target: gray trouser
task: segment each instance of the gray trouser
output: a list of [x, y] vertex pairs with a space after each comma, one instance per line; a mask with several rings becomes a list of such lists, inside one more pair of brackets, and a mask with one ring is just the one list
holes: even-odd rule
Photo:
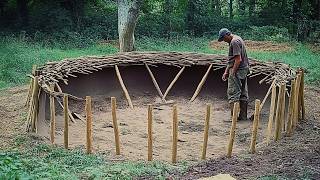
[[248, 93], [247, 76], [249, 72], [249, 69], [247, 68], [243, 69], [238, 69], [235, 75], [231, 75], [231, 74], [229, 71], [228, 84], [228, 89], [227, 91], [229, 103], [231, 103], [239, 101], [248, 101], [249, 98]]

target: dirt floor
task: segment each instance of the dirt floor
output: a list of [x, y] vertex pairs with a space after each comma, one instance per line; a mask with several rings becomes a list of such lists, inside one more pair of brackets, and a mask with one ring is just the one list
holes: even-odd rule
[[176, 174], [171, 176], [180, 179], [197, 179], [201, 177], [208, 177], [220, 174], [229, 174], [238, 179], [255, 179], [258, 177], [268, 176], [267, 177], [275, 176], [281, 179], [320, 179], [320, 108], [319, 110], [320, 102], [319, 89], [307, 88], [306, 93], [306, 119], [299, 123], [296, 131], [292, 137], [285, 137], [278, 142], [272, 142], [269, 146], [263, 145], [258, 148], [257, 154], [252, 155], [247, 152], [241, 153], [231, 158], [227, 158], [224, 156], [214, 159], [212, 159], [189, 168], [188, 172], [185, 174]]
[[[242, 122], [238, 124], [235, 146], [235, 155], [230, 160], [224, 157], [226, 141], [229, 133], [229, 123], [223, 122], [223, 119], [229, 119], [229, 113], [226, 109], [227, 104], [221, 100], [215, 99], [210, 100], [215, 109], [212, 115], [208, 148], [208, 160], [190, 168], [186, 174], [182, 174], [176, 173], [171, 176], [180, 179], [193, 179], [210, 176], [220, 173], [228, 173], [237, 178], [242, 179], [274, 174], [288, 177], [294, 179], [299, 179], [303, 178], [316, 179], [320, 178], [320, 103], [320, 90], [312, 88], [306, 88], [306, 94], [307, 120], [302, 122], [293, 136], [284, 138], [278, 143], [273, 143], [269, 146], [259, 145], [258, 152], [256, 155], [251, 155], [246, 152], [249, 146], [251, 126], [251, 122]], [[195, 102], [189, 105], [182, 100], [178, 102], [179, 106], [179, 133], [178, 152], [179, 160], [187, 160], [196, 161], [199, 159], [203, 134], [205, 103], [210, 102], [205, 97], [203, 100]], [[22, 86], [0, 91], [0, 114], [2, 118], [0, 122], [0, 149], [6, 149], [11, 147], [15, 142], [15, 138], [20, 135], [25, 135], [24, 128], [24, 122], [26, 115], [25, 98], [28, 90], [26, 86]], [[146, 159], [146, 107], [137, 107], [136, 110], [117, 110], [120, 125], [121, 139], [121, 146], [124, 156], [118, 157], [118, 159]], [[172, 111], [170, 106], [159, 106], [154, 110], [155, 152], [154, 158], [158, 160], [170, 160], [171, 138], [171, 121]], [[111, 153], [110, 157], [114, 157], [113, 134], [110, 111], [105, 109], [109, 106], [109, 102], [105, 100], [104, 104], [94, 103], [94, 111], [100, 111], [100, 119], [94, 115], [94, 151], [101, 150]], [[78, 133], [73, 129], [85, 131], [84, 122], [78, 121], [71, 125], [71, 140], [78, 140], [79, 144], [84, 147], [84, 137], [76, 137]], [[258, 142], [262, 142], [265, 126], [264, 119], [259, 127]], [[134, 114], [130, 119], [125, 118], [127, 113]], [[120, 103], [119, 107], [126, 105]], [[134, 104], [139, 103], [136, 100]]]
[[[287, 43], [274, 43], [270, 41], [259, 41], [245, 40], [245, 44], [248, 50], [253, 51], [263, 51], [282, 52], [286, 52], [292, 50], [292, 47]], [[228, 50], [228, 46], [227, 46], [223, 43], [216, 41], [212, 41], [209, 45], [211, 48], [219, 50]]]
[[[102, 102], [98, 100], [107, 98], [94, 98], [93, 127], [93, 144], [95, 152], [103, 152], [111, 155], [111, 158], [134, 160], [145, 160], [147, 156], [147, 107], [145, 102], [152, 100], [152, 97], [141, 97], [132, 102], [136, 106], [132, 110], [125, 104], [120, 104], [117, 110], [117, 115], [120, 133], [122, 156], [115, 156], [114, 131], [112, 123], [111, 107], [110, 102], [106, 100]], [[226, 147], [231, 123], [226, 121], [231, 120], [228, 102], [224, 100], [216, 98], [208, 98], [197, 99], [193, 103], [189, 103], [187, 99], [179, 98], [173, 99], [177, 102], [178, 108], [179, 133], [178, 136], [178, 160], [199, 161], [201, 154], [201, 150], [203, 139], [206, 103], [212, 103], [213, 107], [209, 133], [208, 153], [208, 157], [213, 158], [225, 154]], [[154, 107], [153, 141], [154, 139], [154, 160], [171, 161], [172, 131], [172, 105], [163, 105]], [[251, 130], [251, 121], [238, 122], [239, 131], [237, 141], [234, 147], [234, 152], [236, 153], [249, 147]], [[86, 141], [85, 133], [86, 127], [85, 122], [70, 123], [70, 138], [69, 136], [70, 147], [84, 146]], [[63, 145], [63, 115], [57, 115], [57, 144]], [[262, 128], [266, 127], [267, 114], [263, 111], [262, 116], [261, 131], [263, 133]], [[80, 107], [76, 112], [83, 112]], [[259, 141], [262, 141], [263, 134], [261, 134]], [[155, 98], [155, 101], [161, 102], [159, 98]]]

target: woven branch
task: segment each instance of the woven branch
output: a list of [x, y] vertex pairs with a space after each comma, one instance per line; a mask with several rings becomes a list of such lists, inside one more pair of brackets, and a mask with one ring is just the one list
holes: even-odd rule
[[[206, 66], [210, 66], [212, 63], [212, 69], [215, 70], [223, 68], [227, 65], [227, 57], [222, 55], [218, 55], [194, 53], [164, 52], [131, 52], [127, 53], [123, 53], [107, 56], [92, 56], [66, 59], [62, 61], [53, 62], [49, 62], [37, 69], [37, 74], [39, 74], [39, 84], [47, 93], [51, 94], [53, 92], [48, 89], [50, 83], [63, 82], [68, 85], [68, 77], [77, 77], [77, 74], [90, 74], [108, 67], [121, 66], [144, 65], [156, 66], [160, 64], [181, 67], [188, 67], [197, 65]], [[250, 69], [251, 73], [248, 78], [260, 75], [264, 75], [263, 79], [260, 80], [260, 83], [264, 82], [270, 84], [275, 78], [277, 87], [282, 83], [288, 84], [296, 75], [296, 71], [286, 64], [279, 62], [263, 62], [253, 59], [249, 59], [250, 63]]]

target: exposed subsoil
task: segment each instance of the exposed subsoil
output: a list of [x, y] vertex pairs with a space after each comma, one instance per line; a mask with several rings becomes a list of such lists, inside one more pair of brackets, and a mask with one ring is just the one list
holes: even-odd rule
[[301, 121], [294, 134], [292, 137], [285, 137], [278, 142], [272, 142], [269, 146], [263, 145], [259, 147], [257, 153], [253, 155], [246, 152], [241, 153], [231, 158], [227, 158], [223, 156], [215, 159], [212, 159], [189, 168], [187, 173], [182, 175], [178, 174], [171, 176], [180, 179], [197, 179], [201, 177], [208, 177], [220, 174], [229, 174], [238, 179], [255, 179], [264, 176], [276, 175], [279, 177], [293, 179], [320, 179], [320, 108], [319, 110], [320, 103], [319, 90], [311, 88], [306, 89], [306, 120]]
[[[120, 70], [134, 105], [135, 109], [130, 109], [127, 104], [114, 72], [111, 68], [105, 69], [91, 75], [80, 75], [76, 78], [69, 78], [69, 85], [61, 85], [63, 91], [80, 97], [84, 97], [88, 94], [92, 96], [93, 100], [93, 148], [94, 152], [110, 154], [110, 158], [117, 160], [146, 160], [147, 154], [147, 104], [157, 104], [162, 103], [144, 66], [132, 66], [130, 67], [121, 67]], [[199, 161], [201, 154], [201, 150], [203, 141], [205, 113], [207, 103], [211, 103], [213, 107], [211, 115], [208, 148], [208, 157], [217, 157], [225, 154], [231, 123], [225, 121], [231, 121], [229, 105], [226, 99], [226, 82], [222, 82], [221, 77], [221, 73], [223, 70], [211, 72], [199, 95], [195, 101], [191, 103], [188, 102], [206, 70], [206, 67], [199, 66], [195, 66], [184, 71], [168, 95], [167, 100], [174, 100], [178, 107], [179, 132], [178, 135], [178, 157], [179, 161], [187, 160], [190, 161]], [[154, 160], [171, 161], [172, 137], [172, 104], [167, 105], [158, 105], [154, 107], [153, 140], [153, 148]], [[69, 132], [69, 143], [71, 148], [79, 147], [84, 147], [86, 143], [86, 124], [78, 119], [77, 123], [70, 123]], [[237, 141], [234, 147], [234, 154], [249, 147], [252, 122], [248, 121], [239, 122], [239, 131]], [[160, 66], [151, 68], [154, 73], [162, 90], [166, 89], [179, 69], [175, 67]], [[111, 95], [117, 97], [117, 118], [119, 126], [120, 136], [121, 156], [115, 156], [114, 128], [113, 129], [110, 99]], [[255, 96], [262, 99], [268, 88], [268, 86], [257, 84], [258, 79], [249, 79], [249, 90], [252, 97], [249, 106], [249, 112], [252, 114]], [[63, 117], [61, 109], [57, 113], [56, 143], [63, 146]], [[85, 119], [84, 102], [69, 101], [69, 106], [70, 110], [79, 114]], [[46, 120], [39, 120], [39, 134], [48, 139], [49, 135], [49, 117], [45, 117]], [[265, 132], [261, 130], [266, 126], [267, 120], [267, 107], [261, 112], [261, 129], [259, 139], [259, 143], [263, 140]]]
[[[301, 122], [292, 137], [286, 137], [277, 143], [272, 143], [268, 146], [259, 145], [257, 154], [253, 155], [246, 153], [250, 142], [251, 122], [240, 122], [237, 127], [234, 156], [230, 159], [224, 158], [226, 142], [228, 137], [230, 124], [222, 121], [230, 117], [226, 102], [222, 99], [205, 97], [190, 104], [186, 103], [185, 99], [176, 99], [179, 106], [179, 129], [178, 160], [199, 160], [203, 135], [203, 128], [205, 112], [205, 104], [209, 102], [213, 104], [214, 109], [210, 124], [210, 134], [208, 148], [208, 160], [190, 168], [186, 174], [175, 173], [171, 176], [180, 179], [193, 179], [211, 176], [221, 173], [228, 173], [239, 179], [248, 179], [273, 174], [295, 179], [307, 178], [312, 179], [320, 179], [320, 95], [320, 89], [306, 88], [306, 120]], [[0, 149], [4, 150], [14, 146], [16, 136], [27, 135], [24, 131], [27, 108], [24, 106], [28, 88], [27, 86], [0, 90], [0, 113], [1, 117], [0, 126]], [[135, 110], [121, 109], [117, 110], [120, 127], [121, 146], [123, 155], [117, 159], [146, 159], [146, 145], [147, 141], [146, 134], [146, 106], [139, 106], [139, 100], [135, 99], [133, 103], [137, 105]], [[104, 151], [110, 154], [110, 158], [114, 157], [113, 130], [111, 124], [110, 106], [109, 101], [94, 99], [94, 112], [102, 111], [94, 116], [94, 150]], [[154, 159], [159, 160], [170, 160], [171, 154], [171, 125], [172, 113], [171, 106], [159, 106], [154, 111]], [[70, 126], [71, 139], [80, 134], [80, 129], [85, 132], [84, 124], [80, 120]], [[258, 143], [263, 141], [266, 124], [266, 115], [262, 115], [262, 119], [259, 128]], [[79, 145], [85, 146], [85, 137], [78, 136]], [[62, 129], [57, 128], [57, 138], [62, 133]], [[253, 109], [253, 101], [249, 109]], [[132, 115], [128, 119], [127, 113]], [[144, 179], [153, 177], [140, 177]], [[124, 102], [121, 106], [127, 106]]]
[[[270, 41], [259, 41], [245, 40], [245, 43], [247, 50], [254, 51], [263, 51], [282, 52], [286, 52], [292, 50], [292, 47], [287, 43], [274, 43]], [[219, 50], [228, 50], [228, 46], [225, 45], [225, 43], [223, 43], [216, 41], [211, 41], [209, 45], [211, 48]]]
[[[141, 96], [133, 101], [135, 108], [131, 109], [124, 104], [117, 109], [117, 116], [119, 127], [122, 156], [115, 156], [114, 133], [110, 104], [107, 98], [100, 98], [104, 101], [100, 101], [95, 97], [93, 109], [93, 144], [95, 152], [104, 152], [111, 155], [110, 157], [117, 159], [140, 160], [145, 160], [147, 156], [147, 107], [144, 103], [152, 101], [152, 97], [145, 96]], [[206, 103], [212, 103], [213, 106], [209, 132], [208, 152], [208, 157], [217, 157], [225, 153], [231, 122], [226, 122], [231, 119], [227, 101], [216, 98], [210, 97], [198, 99], [191, 103], [187, 100], [183, 98], [169, 97], [169, 99], [174, 99], [178, 106], [179, 133], [178, 134], [178, 160], [198, 161], [200, 159], [202, 146], [205, 120]], [[153, 141], [154, 145], [153, 149], [154, 159], [157, 160], [171, 161], [172, 133], [172, 105], [163, 105], [154, 107], [153, 114]], [[70, 133], [69, 140], [71, 148], [85, 145], [86, 139], [85, 133], [87, 124], [80, 122], [70, 124]], [[238, 122], [239, 131], [237, 141], [234, 147], [234, 154], [249, 147], [250, 139], [251, 125], [250, 121]], [[57, 137], [56, 144], [63, 145], [63, 115], [57, 115]], [[261, 127], [266, 126], [266, 113], [263, 113]], [[160, 102], [160, 98], [155, 98], [157, 102]], [[260, 134], [261, 142], [264, 135]], [[81, 108], [77, 111], [83, 112]], [[84, 118], [85, 114], [82, 113]]]

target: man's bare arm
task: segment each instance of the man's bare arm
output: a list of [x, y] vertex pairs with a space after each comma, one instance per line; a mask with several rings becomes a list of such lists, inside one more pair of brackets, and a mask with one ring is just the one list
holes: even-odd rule
[[240, 64], [242, 60], [240, 55], [236, 55], [234, 58], [235, 62], [234, 60], [234, 64], [232, 68], [232, 75], [236, 75], [235, 74], [237, 71]]

